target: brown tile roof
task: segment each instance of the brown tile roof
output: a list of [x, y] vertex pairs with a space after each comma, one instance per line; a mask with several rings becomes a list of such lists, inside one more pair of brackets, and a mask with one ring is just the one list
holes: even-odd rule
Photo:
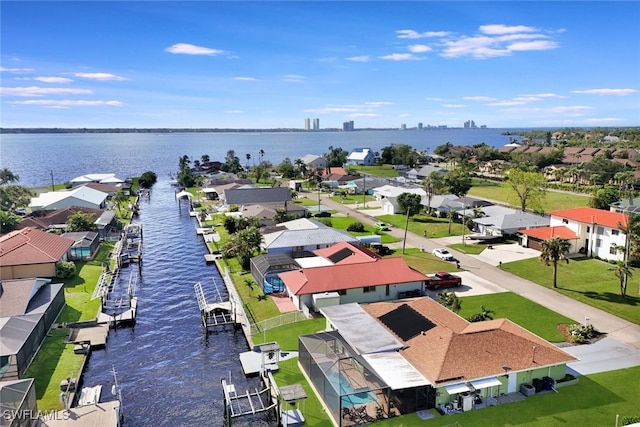
[[41, 217], [32, 216], [25, 218], [19, 223], [18, 228], [22, 229], [30, 226], [39, 229], [44, 230], [53, 225], [61, 224], [65, 224], [69, 217], [77, 212], [82, 212], [86, 214], [93, 214], [96, 221], [106, 210], [100, 209], [96, 209], [73, 206], [64, 208], [52, 211]]
[[[357, 246], [347, 242], [340, 242], [327, 248], [314, 250], [313, 253], [317, 255], [330, 260], [335, 264], [347, 264], [371, 262], [375, 261], [381, 257], [377, 254], [363, 247]], [[350, 255], [341, 259], [336, 262], [331, 259], [331, 257], [339, 252], [346, 253], [343, 251], [350, 251]]]
[[571, 155], [575, 154], [580, 153], [584, 150], [584, 147], [565, 147], [563, 150], [563, 154], [566, 155]]
[[435, 384], [440, 384], [504, 374], [503, 366], [508, 366], [513, 372], [569, 362], [576, 359], [555, 346], [506, 319], [498, 319], [484, 322], [470, 323], [445, 308], [432, 299], [425, 297], [412, 300], [376, 303], [361, 306], [375, 318], [379, 318], [397, 308], [399, 304], [407, 304], [436, 325], [432, 328], [406, 341], [401, 341], [407, 346], [399, 352], [428, 379]]
[[64, 238], [54, 234], [45, 232], [29, 227], [24, 229], [14, 231], [0, 238], [0, 265], [6, 266], [49, 263], [59, 261], [74, 243], [71, 239]]

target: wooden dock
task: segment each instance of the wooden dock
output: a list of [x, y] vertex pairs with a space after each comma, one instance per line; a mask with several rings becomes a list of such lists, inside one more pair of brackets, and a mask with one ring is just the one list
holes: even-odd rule
[[92, 349], [105, 347], [108, 335], [108, 327], [101, 325], [83, 328], [71, 328], [68, 338], [69, 343], [82, 344], [88, 343]]
[[97, 323], [103, 325], [107, 325], [114, 328], [120, 326], [124, 326], [134, 324], [136, 320], [137, 306], [137, 297], [133, 297], [129, 302], [129, 308], [121, 313], [116, 314], [112, 314], [104, 313], [101, 308], [97, 318]]
[[71, 426], [86, 427], [116, 427], [121, 425], [119, 421], [121, 418], [121, 405], [119, 401], [115, 400], [109, 402], [105, 402], [70, 408], [68, 412], [62, 411], [58, 411], [54, 413], [50, 413], [42, 417], [40, 426], [47, 427], [67, 427]]

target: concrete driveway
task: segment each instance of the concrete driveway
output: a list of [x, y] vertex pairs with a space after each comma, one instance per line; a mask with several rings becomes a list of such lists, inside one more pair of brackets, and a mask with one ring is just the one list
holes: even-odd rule
[[536, 258], [540, 255], [539, 251], [532, 249], [523, 247], [518, 244], [499, 244], [497, 245], [493, 245], [493, 249], [486, 249], [478, 255], [470, 255], [473, 257], [483, 262], [495, 266], [499, 266], [500, 262], [505, 263], [532, 258]]
[[636, 366], [640, 366], [640, 350], [636, 348], [621, 342], [611, 337], [606, 337], [591, 344], [564, 347], [563, 350], [580, 359], [567, 365], [573, 375], [586, 375], [596, 373], [628, 368]]
[[[448, 288], [446, 289], [452, 291], [459, 297], [481, 295], [497, 293], [503, 292], [507, 292], [507, 290], [468, 271], [460, 271], [451, 273], [462, 278], [462, 285], [454, 288]], [[442, 290], [427, 290], [426, 294], [434, 299], [437, 299], [437, 294]]]

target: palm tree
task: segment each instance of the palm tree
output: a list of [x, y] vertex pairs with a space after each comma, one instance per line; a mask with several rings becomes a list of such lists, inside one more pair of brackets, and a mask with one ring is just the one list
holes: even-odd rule
[[614, 273], [619, 280], [620, 286], [620, 290], [621, 296], [625, 297], [627, 288], [628, 278], [632, 276], [632, 270], [626, 261], [618, 261], [615, 266]]
[[247, 153], [246, 156], [247, 163], [246, 164], [246, 169], [249, 170], [249, 162], [251, 158], [251, 154], [249, 153]]
[[265, 153], [263, 149], [260, 149], [259, 151], [260, 159], [260, 163], [264, 162], [263, 161], [264, 155]]
[[6, 168], [3, 168], [0, 172], [0, 185], [1, 185], [18, 182], [20, 178], [18, 177], [20, 176], [14, 173], [10, 170]]
[[541, 249], [540, 260], [546, 264], [547, 266], [551, 264], [553, 267], [553, 288], [557, 288], [557, 262], [564, 259], [568, 264], [569, 260], [566, 256], [571, 247], [569, 240], [561, 237], [555, 237], [544, 241], [541, 244]]

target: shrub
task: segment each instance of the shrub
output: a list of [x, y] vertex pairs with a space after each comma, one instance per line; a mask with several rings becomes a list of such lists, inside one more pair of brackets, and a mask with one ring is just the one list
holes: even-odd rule
[[61, 262], [56, 265], [56, 277], [63, 279], [69, 278], [74, 276], [76, 272], [76, 267], [74, 262], [70, 261], [64, 261], [66, 262]]
[[320, 218], [319, 221], [320, 222], [325, 225], [329, 227], [332, 227], [332, 222], [331, 218]]
[[593, 325], [589, 324], [585, 325], [578, 324], [574, 324], [569, 327], [570, 337], [572, 342], [581, 344], [592, 338], [594, 334], [594, 330]]
[[363, 232], [366, 230], [365, 229], [364, 225], [360, 222], [353, 222], [355, 223], [351, 223], [347, 228], [347, 231], [352, 232]]
[[629, 416], [623, 418], [621, 424], [623, 426], [634, 424], [640, 422], [640, 416]]

